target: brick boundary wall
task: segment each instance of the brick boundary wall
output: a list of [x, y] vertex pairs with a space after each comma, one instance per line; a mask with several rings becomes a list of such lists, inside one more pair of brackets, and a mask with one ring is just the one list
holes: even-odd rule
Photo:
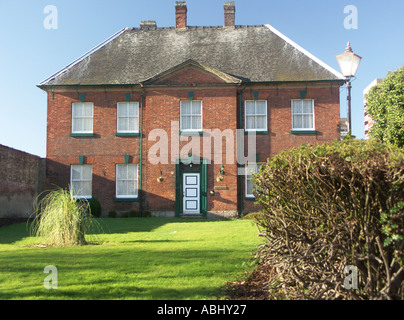
[[31, 154], [8, 147], [0, 144], [0, 219], [5, 218], [29, 218], [35, 209], [33, 205], [37, 196], [44, 190], [45, 174], [45, 159]]

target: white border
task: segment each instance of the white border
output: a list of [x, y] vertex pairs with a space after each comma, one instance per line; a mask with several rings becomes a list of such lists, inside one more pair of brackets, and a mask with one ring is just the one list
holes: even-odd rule
[[[73, 172], [73, 166], [89, 166], [91, 169], [91, 179], [85, 179], [75, 180], [75, 182], [91, 182], [91, 186], [92, 188], [93, 176], [93, 168], [91, 164], [82, 164], [84, 165], [76, 164], [71, 164], [70, 167], [70, 187], [72, 192], [72, 194], [74, 190], [73, 187], [73, 181], [72, 174], [73, 176], [72, 170]], [[76, 199], [92, 199], [92, 194], [90, 195], [75, 195], [73, 194], [73, 198]], [[91, 194], [92, 192], [94, 190], [91, 190]]]
[[[71, 106], [71, 133], [74, 134], [93, 134], [94, 132], [94, 103], [92, 102], [73, 102]], [[91, 118], [92, 120], [92, 127], [90, 131], [74, 131], [73, 128], [73, 124], [76, 117], [73, 117], [73, 109], [74, 105], [78, 105], [79, 104], [91, 104], [92, 106], [92, 113], [91, 117], [89, 116], [83, 117], [85, 116], [78, 117], [81, 118]]]
[[[115, 195], [117, 199], [138, 199], [139, 191], [139, 165], [130, 163], [126, 164], [119, 163], [115, 165], [116, 170], [115, 171], [116, 174], [115, 179], [116, 190]], [[136, 182], [136, 195], [118, 195], [117, 190], [118, 192], [118, 166], [122, 166], [121, 165], [129, 166], [128, 165], [136, 166], [137, 179], [135, 180]], [[129, 179], [125, 179], [122, 181], [134, 181], [130, 179]]]
[[[119, 133], [139, 133], [140, 115], [139, 113], [140, 109], [139, 105], [140, 105], [138, 101], [128, 101], [124, 102], [117, 102], [116, 109], [116, 132]], [[129, 103], [135, 103], [137, 104], [138, 114], [137, 119], [138, 117], [138, 127], [131, 131], [132, 130], [119, 130], [118, 125], [119, 116], [118, 115], [118, 108], [120, 104], [127, 104]], [[132, 118], [131, 117], [128, 117], [128, 118]], [[132, 117], [133, 118], [135, 118], [136, 117]]]
[[[190, 132], [203, 132], [203, 101], [201, 100], [180, 100], [180, 132], [185, 132], [183, 133]], [[192, 102], [196, 102], [199, 101], [201, 102], [201, 128], [199, 129], [182, 129], [182, 102], [191, 102], [191, 111], [192, 109]], [[191, 123], [192, 125], [192, 120]], [[191, 112], [192, 114], [192, 111]]]
[[[266, 100], [245, 100], [244, 117], [244, 128], [245, 132], [267, 132], [268, 130], [268, 101]], [[247, 121], [246, 106], [247, 102], [252, 102], [250, 101], [255, 102], [260, 101], [264, 101], [266, 105], [265, 108], [265, 115], [266, 119], [265, 124], [265, 129], [247, 129], [246, 127]]]
[[[314, 131], [316, 130], [315, 113], [315, 106], [314, 99], [291, 99], [291, 117], [292, 131]], [[294, 128], [293, 125], [293, 115], [294, 117], [293, 110], [293, 101], [310, 101], [312, 102], [313, 114], [312, 112], [313, 118], [313, 128]], [[306, 115], [308, 115], [307, 112]]]

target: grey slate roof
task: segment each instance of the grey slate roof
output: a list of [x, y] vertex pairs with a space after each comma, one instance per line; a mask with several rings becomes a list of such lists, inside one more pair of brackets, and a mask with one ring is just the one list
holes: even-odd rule
[[344, 77], [300, 47], [269, 25], [261, 26], [238, 26], [234, 28], [214, 27], [189, 27], [185, 30], [180, 30], [173, 28], [161, 28], [146, 30], [135, 28], [126, 28], [85, 56], [38, 85], [40, 87], [59, 85], [105, 85], [138, 84], [143, 82], [181, 64], [189, 59], [247, 82], [319, 81], [324, 80], [340, 80]]

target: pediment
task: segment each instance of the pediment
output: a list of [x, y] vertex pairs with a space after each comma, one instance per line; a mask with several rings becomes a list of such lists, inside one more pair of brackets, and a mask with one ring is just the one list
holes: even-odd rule
[[242, 80], [235, 77], [210, 67], [201, 64], [193, 60], [187, 60], [187, 61], [165, 71], [142, 82], [143, 85], [156, 85], [179, 86], [186, 86], [209, 85], [232, 84], [240, 84]]

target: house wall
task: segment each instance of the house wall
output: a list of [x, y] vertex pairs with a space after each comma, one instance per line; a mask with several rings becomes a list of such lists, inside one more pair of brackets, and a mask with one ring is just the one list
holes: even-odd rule
[[[304, 85], [293, 84], [276, 87], [251, 86], [244, 91], [242, 98], [242, 106], [245, 100], [254, 100], [254, 91], [258, 91], [258, 100], [267, 100], [268, 112], [268, 134], [260, 135], [256, 135], [256, 148], [258, 155], [258, 162], [266, 162], [268, 158], [271, 158], [284, 149], [288, 149], [298, 147], [302, 144], [308, 144], [315, 145], [340, 139], [339, 127], [340, 123], [340, 104], [339, 87], [336, 85], [333, 86], [329, 83], [319, 84]], [[301, 99], [300, 93], [302, 90], [306, 91], [305, 99], [314, 99], [315, 121], [316, 134], [292, 134], [291, 99]], [[259, 210], [259, 206], [255, 205], [255, 199], [243, 199], [242, 209], [244, 213]], [[245, 190], [245, 179], [242, 179], [242, 190]], [[245, 146], [248, 147], [248, 141], [245, 137]], [[242, 119], [244, 119], [244, 108], [242, 108]]]
[[[71, 92], [53, 92], [48, 94], [47, 186], [55, 184], [66, 188], [70, 181], [70, 165], [79, 163], [79, 156], [84, 156], [84, 163], [93, 164], [93, 197], [100, 200], [104, 213], [110, 210], [125, 211], [139, 208], [139, 202], [115, 203], [115, 164], [124, 163], [123, 155], [131, 155], [130, 162], [139, 164], [140, 160], [140, 137], [116, 137], [116, 103], [125, 101], [125, 94], [131, 93], [131, 101], [140, 101], [143, 95], [143, 208], [163, 215], [172, 215], [175, 210], [175, 163], [177, 159], [187, 157], [189, 144], [193, 138], [200, 141], [199, 154], [208, 160], [207, 173], [207, 206], [208, 216], [233, 216], [240, 208], [245, 212], [258, 210], [253, 201], [244, 199], [245, 181], [244, 177], [239, 181], [235, 154], [232, 162], [223, 158], [225, 172], [221, 181], [216, 179], [220, 174], [221, 162], [215, 161], [214, 144], [212, 140], [210, 152], [204, 152], [203, 147], [208, 137], [193, 136], [186, 138], [178, 133], [180, 114], [180, 100], [189, 100], [189, 92], [193, 91], [193, 99], [203, 101], [203, 128], [205, 132], [216, 128], [223, 132], [227, 130], [232, 133], [235, 141], [238, 118], [240, 86], [218, 86], [198, 87], [160, 87], [140, 89], [89, 89]], [[248, 86], [242, 93], [242, 123], [244, 127], [244, 100], [254, 100], [254, 91], [258, 91], [258, 100], [268, 100], [268, 134], [257, 136], [257, 145], [258, 161], [263, 162], [284, 149], [298, 147], [301, 143], [316, 144], [339, 139], [339, 86], [329, 84], [273, 85]], [[306, 99], [315, 99], [315, 112], [316, 134], [305, 134], [297, 135], [291, 133], [291, 99], [300, 99], [300, 90], [307, 90]], [[86, 93], [85, 100], [94, 102], [94, 137], [71, 137], [71, 103], [79, 101], [79, 93]], [[223, 139], [222, 154], [225, 154], [227, 145]], [[198, 155], [197, 148], [193, 148], [192, 155]], [[167, 140], [160, 134], [167, 133]], [[248, 148], [247, 136], [244, 143]], [[163, 177], [163, 181], [158, 181], [158, 177]], [[234, 153], [236, 149], [233, 143]]]
[[0, 218], [26, 218], [31, 216], [34, 210], [33, 204], [39, 193], [43, 191], [45, 175], [45, 159], [41, 159], [40, 157], [7, 147], [1, 144], [0, 146]]

